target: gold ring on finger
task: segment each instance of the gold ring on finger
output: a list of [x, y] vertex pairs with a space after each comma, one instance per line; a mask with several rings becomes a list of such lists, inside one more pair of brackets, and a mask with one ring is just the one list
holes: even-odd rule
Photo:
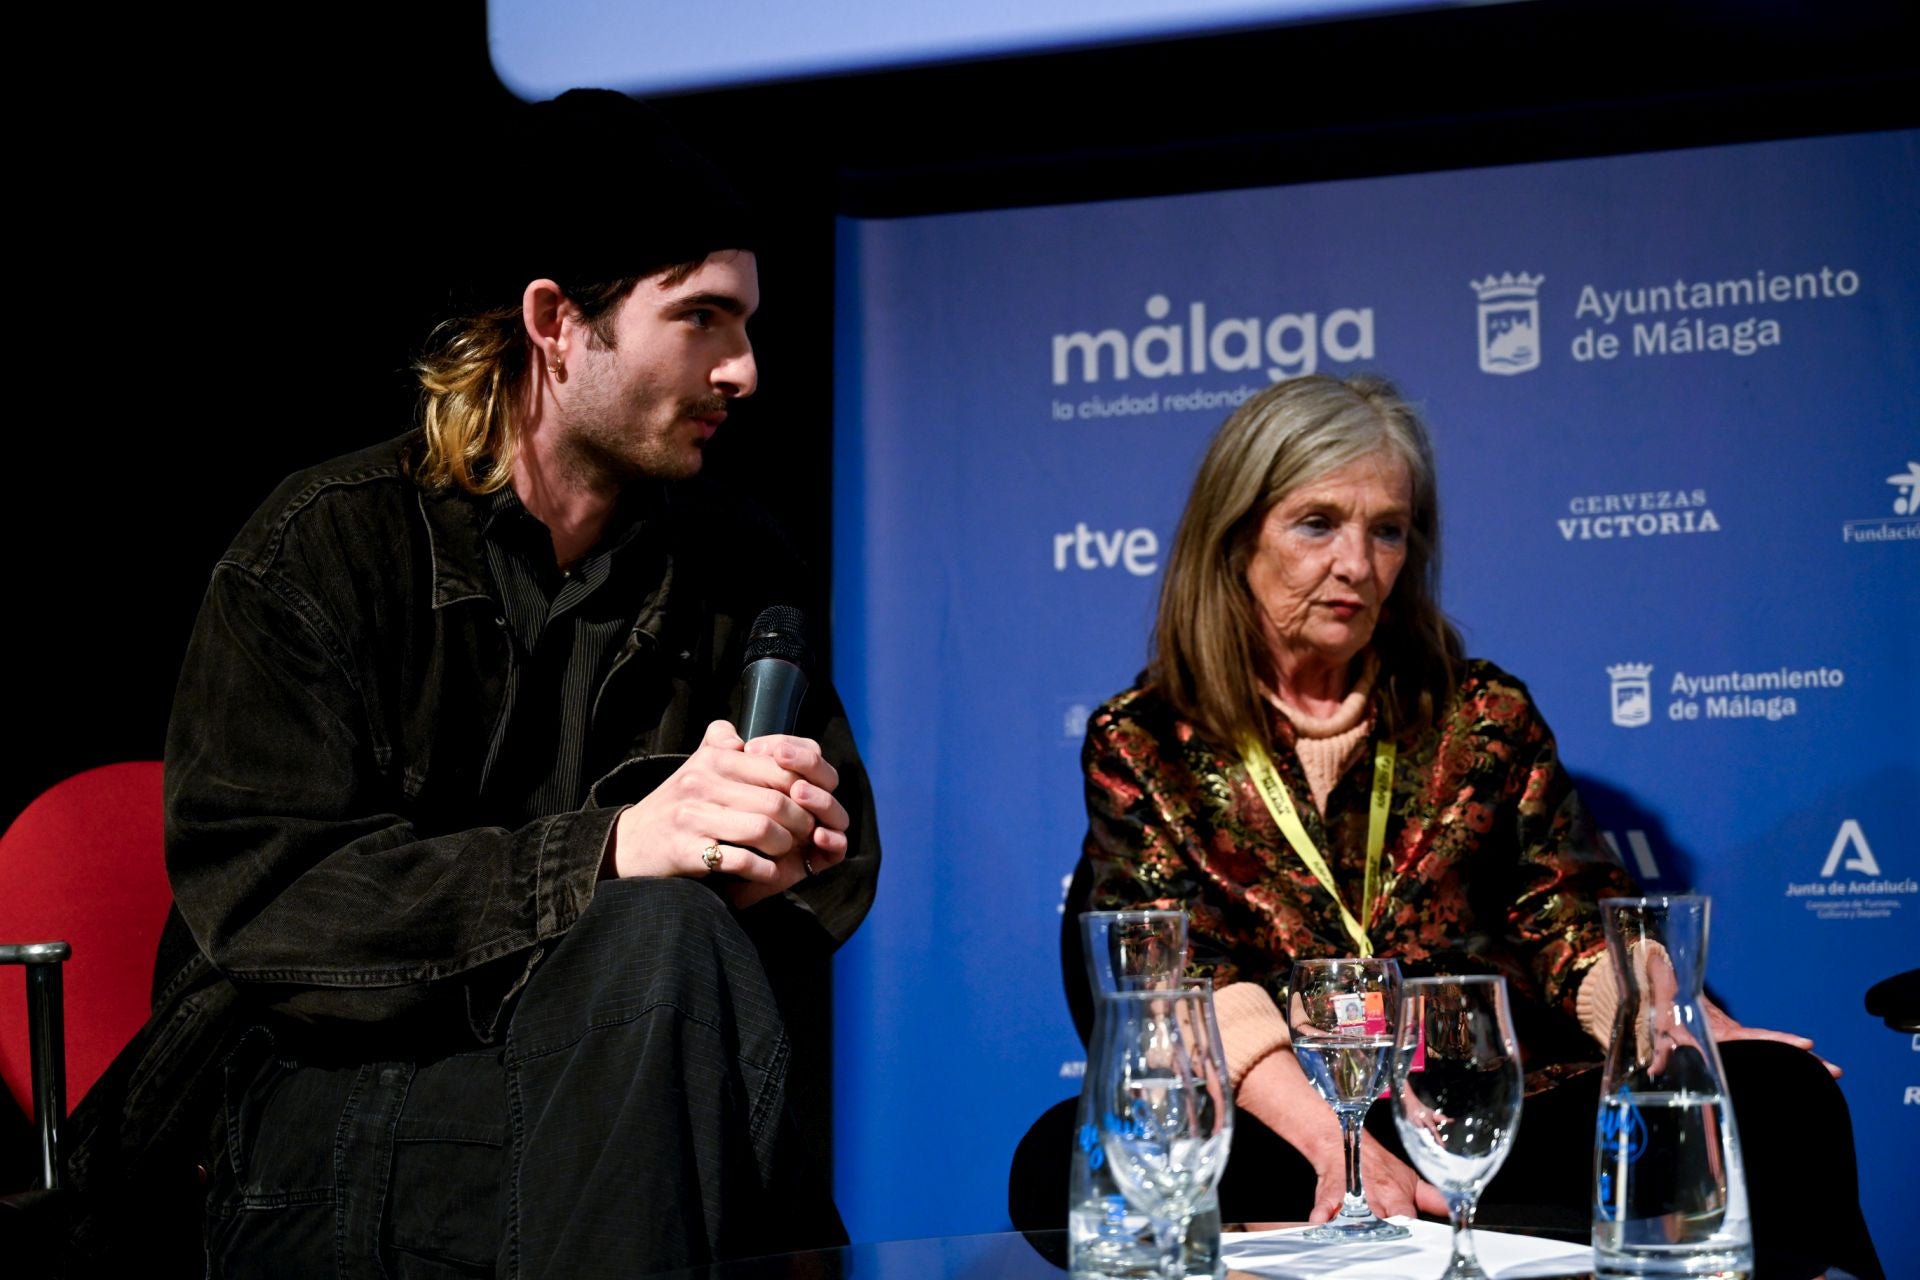
[[709, 842], [702, 851], [700, 856], [708, 872], [712, 873], [720, 871], [722, 855], [718, 842]]

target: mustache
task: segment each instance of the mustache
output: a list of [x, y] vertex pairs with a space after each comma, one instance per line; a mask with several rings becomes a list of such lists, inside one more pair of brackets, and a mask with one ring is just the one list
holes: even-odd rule
[[694, 417], [728, 412], [731, 403], [728, 398], [717, 394], [687, 400], [683, 406], [685, 416]]

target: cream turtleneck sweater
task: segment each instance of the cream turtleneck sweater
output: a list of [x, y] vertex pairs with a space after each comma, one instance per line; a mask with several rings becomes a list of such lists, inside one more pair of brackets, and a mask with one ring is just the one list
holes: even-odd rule
[[1359, 679], [1336, 710], [1326, 717], [1316, 717], [1289, 705], [1276, 696], [1269, 695], [1271, 703], [1279, 710], [1291, 731], [1293, 745], [1307, 779], [1316, 809], [1324, 816], [1327, 799], [1335, 785], [1362, 752], [1372, 727], [1369, 704], [1378, 662], [1369, 654]]

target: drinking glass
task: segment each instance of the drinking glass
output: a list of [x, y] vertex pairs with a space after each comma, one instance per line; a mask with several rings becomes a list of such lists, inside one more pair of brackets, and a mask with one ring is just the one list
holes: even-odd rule
[[[1198, 1202], [1186, 1232], [1186, 1274], [1189, 1280], [1218, 1280], [1226, 1274], [1221, 1248], [1222, 1220], [1216, 1190], [1209, 1188]], [[1207, 1016], [1203, 1032], [1209, 1041], [1217, 1072], [1222, 1079], [1229, 1079], [1223, 1041], [1220, 1035], [1213, 998], [1213, 980], [1209, 978], [1182, 978], [1181, 989], [1201, 993], [1205, 998]]]
[[1345, 1150], [1346, 1189], [1340, 1213], [1330, 1222], [1302, 1232], [1305, 1239], [1328, 1242], [1396, 1240], [1409, 1236], [1408, 1228], [1377, 1218], [1366, 1200], [1361, 1183], [1361, 1145], [1365, 1115], [1383, 1087], [1399, 1009], [1400, 974], [1397, 963], [1389, 958], [1296, 960], [1291, 974], [1288, 1019], [1295, 1053], [1312, 1086], [1332, 1105], [1342, 1127]]
[[1391, 1079], [1395, 1122], [1410, 1160], [1419, 1173], [1445, 1195], [1453, 1228], [1451, 1258], [1440, 1280], [1486, 1280], [1477, 1258], [1470, 1233], [1478, 1196], [1503, 1163], [1517, 1131], [1523, 1096], [1523, 1072], [1512, 1025], [1505, 979], [1499, 975], [1412, 979], [1403, 984]]
[[1101, 1142], [1106, 1161], [1129, 1204], [1152, 1222], [1160, 1275], [1167, 1280], [1186, 1280], [1185, 1239], [1191, 1218], [1224, 1169], [1231, 1138], [1233, 1106], [1230, 1086], [1216, 1044], [1211, 991], [1180, 989], [1112, 993], [1104, 998], [1100, 1079], [1093, 1082], [1099, 1106]]

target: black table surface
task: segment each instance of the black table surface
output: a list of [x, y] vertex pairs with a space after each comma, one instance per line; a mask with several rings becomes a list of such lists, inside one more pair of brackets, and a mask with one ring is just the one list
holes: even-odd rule
[[862, 1243], [840, 1248], [733, 1261], [668, 1273], [653, 1280], [840, 1280], [857, 1276], [865, 1280], [1053, 1280], [1066, 1274], [1066, 1231], [1015, 1232]]

